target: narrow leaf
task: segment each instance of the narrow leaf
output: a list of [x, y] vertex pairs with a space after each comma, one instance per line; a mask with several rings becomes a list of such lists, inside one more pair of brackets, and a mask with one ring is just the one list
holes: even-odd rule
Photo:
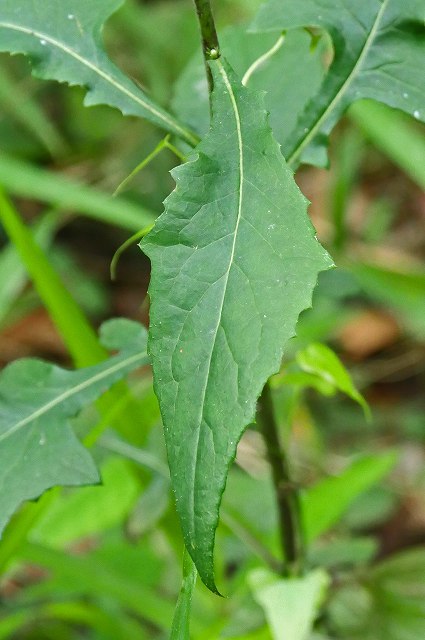
[[190, 131], [178, 123], [173, 116], [157, 105], [110, 61], [101, 44], [101, 29], [107, 18], [121, 6], [123, 0], [69, 0], [65, 3], [61, 0], [37, 2], [33, 0], [2, 0], [0, 7], [0, 51], [29, 55], [33, 66], [35, 76], [45, 79], [51, 79], [87, 87], [88, 91], [85, 101], [86, 106], [105, 104], [118, 108], [124, 115], [133, 115], [145, 118], [162, 128], [182, 138], [192, 145], [196, 143], [196, 139]]
[[306, 540], [311, 541], [328, 530], [337, 523], [353, 501], [388, 474], [398, 459], [393, 451], [382, 455], [375, 455], [365, 456], [353, 463], [338, 476], [329, 477], [318, 483], [308, 490], [302, 497], [302, 510]]
[[140, 492], [140, 484], [132, 468], [127, 461], [119, 457], [115, 457], [106, 459], [101, 468], [102, 485], [85, 487], [73, 492], [61, 493], [44, 513], [31, 532], [31, 540], [55, 548], [65, 548], [83, 538], [100, 534], [113, 526], [120, 526], [127, 516], [135, 503]]
[[[17, 250], [13, 243], [10, 243], [3, 248], [0, 254], [0, 328], [8, 320], [8, 316], [13, 309], [16, 301], [24, 289], [28, 281], [27, 273]], [[32, 234], [35, 243], [45, 249], [49, 247], [60, 220], [59, 216], [52, 212], [48, 212], [39, 218], [32, 228]]]
[[155, 387], [162, 411], [172, 481], [186, 545], [205, 584], [214, 591], [213, 550], [219, 507], [229, 467], [243, 430], [254, 418], [257, 399], [267, 378], [279, 369], [285, 343], [293, 334], [299, 313], [309, 305], [318, 272], [331, 266], [331, 260], [316, 240], [306, 213], [307, 202], [298, 189], [268, 126], [262, 96], [242, 87], [227, 64], [219, 59], [211, 63], [215, 89], [212, 96], [213, 126], [188, 163], [172, 171], [177, 187], [166, 201], [166, 211], [140, 245], [152, 260], [150, 350], [153, 360]]
[[421, 133], [420, 125], [413, 122], [404, 115], [379, 103], [368, 101], [361, 101], [351, 107], [349, 113], [350, 118], [373, 144], [381, 150], [392, 162], [406, 173], [421, 189], [425, 190], [425, 141], [423, 126]]
[[42, 169], [8, 155], [0, 152], [0, 183], [10, 194], [21, 197], [33, 199], [48, 203], [53, 206], [71, 210], [76, 213], [80, 213], [96, 220], [132, 231], [137, 231], [154, 221], [156, 214], [148, 210], [141, 205], [137, 205], [122, 198], [111, 199], [109, 195], [91, 186], [89, 187], [59, 173]]
[[393, 311], [396, 316], [406, 326], [408, 330], [421, 339], [425, 336], [425, 270], [421, 268], [399, 270], [387, 268], [378, 264], [371, 264], [358, 262], [350, 265], [349, 269], [362, 289], [372, 300], [380, 302]]
[[3, 66], [0, 66], [0, 103], [4, 109], [36, 139], [40, 141], [48, 150], [52, 156], [58, 156], [65, 153], [67, 149], [66, 144], [52, 120], [44, 113], [43, 109], [39, 106], [38, 102], [20, 88], [17, 82], [11, 79]]
[[309, 146], [323, 147], [327, 136], [348, 106], [353, 102], [362, 98], [371, 98], [407, 112], [419, 120], [425, 121], [423, 63], [425, 52], [425, 6], [422, 0], [334, 0], [305, 0], [301, 3], [297, 0], [269, 0], [261, 9], [253, 25], [254, 31], [272, 31], [305, 27], [317, 27], [328, 31], [333, 41], [334, 59], [318, 93], [309, 103], [301, 115], [291, 136], [285, 143], [283, 150], [289, 164], [297, 165]]
[[96, 335], [81, 309], [69, 293], [49, 261], [42, 248], [35, 242], [32, 232], [24, 223], [11, 203], [0, 189], [0, 221], [9, 237], [14, 244], [27, 270], [34, 282], [36, 288], [72, 355], [77, 366], [87, 366], [95, 363], [107, 356], [107, 352], [99, 343]]
[[5, 368], [0, 377], [0, 484], [2, 488], [0, 495], [0, 534], [14, 510], [25, 500], [36, 498], [49, 488], [56, 485], [77, 485], [92, 484], [98, 481], [97, 470], [87, 450], [79, 443], [69, 425], [69, 419], [73, 417], [83, 408], [95, 400], [115, 382], [134, 369], [148, 362], [146, 351], [140, 352], [141, 345], [139, 340], [132, 347], [100, 364], [76, 371], [68, 371], [47, 363], [33, 359], [18, 360]]

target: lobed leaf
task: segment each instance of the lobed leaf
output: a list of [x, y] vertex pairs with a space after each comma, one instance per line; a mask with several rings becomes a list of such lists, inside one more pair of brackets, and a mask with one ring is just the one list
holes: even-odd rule
[[0, 377], [0, 533], [17, 507], [25, 500], [36, 498], [48, 489], [56, 485], [81, 485], [97, 483], [99, 479], [97, 470], [91, 457], [75, 436], [68, 421], [81, 410], [95, 400], [114, 383], [136, 368], [148, 362], [146, 351], [140, 351], [143, 346], [143, 337], [146, 345], [146, 332], [141, 329], [138, 341], [121, 353], [97, 365], [76, 371], [67, 371], [56, 366], [34, 359], [24, 359], [16, 361], [4, 369]]
[[307, 215], [307, 202], [296, 185], [268, 125], [262, 96], [241, 86], [227, 63], [219, 59], [210, 63], [214, 79], [211, 130], [187, 162], [173, 171], [176, 189], [165, 202], [166, 210], [140, 245], [152, 261], [151, 296], [151, 320], [149, 348], [153, 360], [154, 382], [162, 413], [172, 482], [186, 545], [205, 584], [214, 592], [213, 550], [220, 503], [229, 467], [235, 455], [237, 444], [245, 428], [254, 418], [257, 399], [268, 377], [279, 369], [285, 343], [293, 334], [299, 313], [310, 305], [318, 272], [332, 266], [331, 260], [317, 241]]
[[266, 31], [287, 30], [302, 27], [315, 27], [326, 30], [331, 36], [334, 48], [334, 59], [318, 93], [312, 98], [299, 118], [296, 126], [283, 148], [284, 154], [290, 164], [297, 165], [309, 147], [324, 148], [327, 136], [350, 104], [362, 98], [370, 98], [402, 110], [425, 122], [425, 97], [423, 63], [425, 51], [425, 6], [422, 0], [358, 0], [354, 3], [349, 0], [305, 0], [301, 3], [297, 0], [269, 0], [261, 8], [251, 28], [255, 31]]
[[33, 65], [35, 75], [43, 79], [51, 79], [87, 87], [88, 91], [85, 100], [87, 106], [106, 104], [118, 108], [124, 115], [133, 115], [145, 118], [162, 128], [180, 137], [193, 146], [197, 139], [189, 130], [178, 123], [175, 118], [155, 103], [133, 82], [112, 63], [103, 48], [101, 41], [101, 30], [104, 23], [121, 5], [123, 0], [66, 0], [52, 0], [48, 2], [33, 0], [2, 0], [0, 7], [0, 51], [28, 54]]

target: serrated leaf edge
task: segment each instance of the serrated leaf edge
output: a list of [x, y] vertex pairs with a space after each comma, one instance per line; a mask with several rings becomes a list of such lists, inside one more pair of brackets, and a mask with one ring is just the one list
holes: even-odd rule
[[[383, 0], [381, 7], [378, 12], [373, 25], [363, 47], [358, 59], [347, 77], [320, 117], [317, 120], [298, 145], [287, 158], [287, 161], [290, 166], [294, 166], [297, 162], [302, 152], [312, 141], [316, 134], [318, 134], [322, 125], [334, 108], [342, 99], [347, 89], [351, 84], [355, 76], [357, 71], [362, 64], [372, 45], [383, 15], [387, 7], [389, 0]], [[332, 64], [328, 72], [332, 74]]]
[[[75, 59], [80, 63], [89, 68], [121, 92], [144, 108], [166, 125], [166, 129], [176, 133], [192, 145], [196, 144], [197, 140], [192, 133], [180, 125], [172, 118], [135, 94], [91, 62], [78, 54], [75, 50], [49, 35], [26, 27], [9, 22], [2, 22], [0, 24], [0, 28], [13, 30], [33, 36], [42, 42], [51, 44]], [[21, 52], [25, 56], [25, 52]]]

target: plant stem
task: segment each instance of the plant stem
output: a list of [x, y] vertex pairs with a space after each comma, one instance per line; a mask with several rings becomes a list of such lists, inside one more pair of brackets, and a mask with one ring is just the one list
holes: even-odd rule
[[259, 402], [258, 420], [262, 428], [262, 432], [266, 445], [268, 458], [271, 466], [273, 481], [275, 489], [278, 513], [280, 540], [284, 559], [283, 574], [289, 576], [299, 574], [301, 569], [302, 555], [302, 543], [300, 509], [298, 493], [295, 484], [291, 481], [288, 462], [280, 444], [274, 412], [273, 402], [269, 383], [266, 383]]
[[212, 92], [213, 86], [212, 74], [208, 63], [211, 60], [217, 59], [220, 55], [218, 38], [215, 25], [214, 18], [212, 13], [210, 0], [194, 0], [201, 32], [202, 45], [210, 93]]

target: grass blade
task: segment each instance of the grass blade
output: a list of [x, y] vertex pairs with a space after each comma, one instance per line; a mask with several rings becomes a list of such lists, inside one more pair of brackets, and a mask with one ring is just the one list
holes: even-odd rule
[[71, 210], [108, 224], [112, 224], [132, 231], [136, 231], [152, 223], [156, 217], [155, 213], [143, 207], [120, 198], [113, 199], [95, 188], [86, 186], [61, 175], [44, 169], [39, 169], [24, 161], [19, 160], [0, 152], [0, 184], [12, 195], [38, 200], [48, 203], [52, 206]]

